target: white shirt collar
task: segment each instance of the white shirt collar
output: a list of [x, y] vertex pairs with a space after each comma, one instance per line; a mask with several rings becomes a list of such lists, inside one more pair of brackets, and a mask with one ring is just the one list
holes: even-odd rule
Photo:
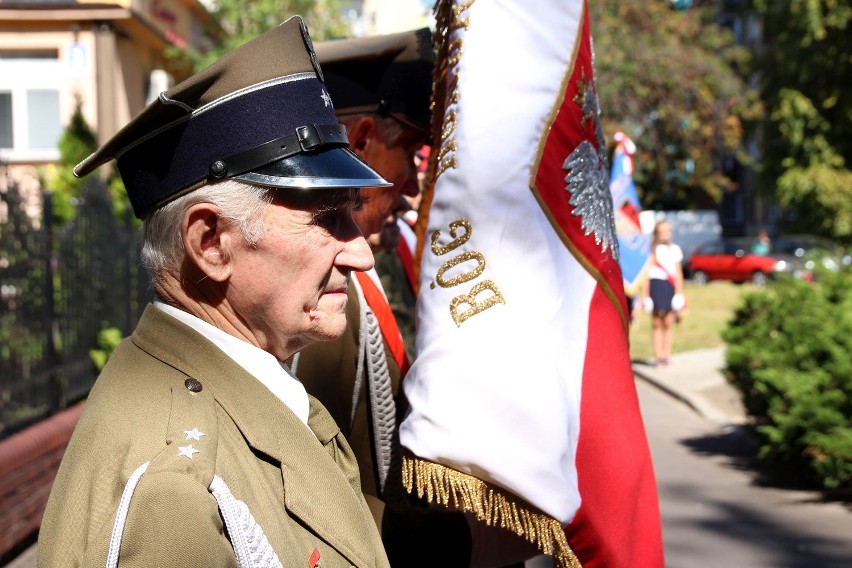
[[301, 382], [293, 375], [288, 367], [269, 353], [247, 342], [235, 337], [189, 313], [159, 301], [155, 301], [154, 306], [189, 326], [209, 340], [251, 375], [259, 381], [296, 414], [301, 421], [307, 425], [309, 412], [309, 404], [307, 392]]

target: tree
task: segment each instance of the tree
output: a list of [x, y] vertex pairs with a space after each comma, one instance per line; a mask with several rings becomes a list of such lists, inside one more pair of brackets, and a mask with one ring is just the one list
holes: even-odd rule
[[[96, 135], [86, 121], [82, 113], [80, 101], [78, 99], [75, 111], [58, 142], [59, 159], [55, 164], [51, 164], [40, 169], [41, 186], [53, 194], [53, 220], [62, 225], [72, 220], [76, 214], [76, 202], [80, 198], [84, 185], [91, 175], [78, 179], [73, 173], [73, 168], [98, 148]], [[126, 216], [125, 211], [129, 206], [129, 200], [116, 168], [113, 168], [106, 181], [113, 201], [116, 218], [123, 222]]]
[[42, 181], [41, 185], [53, 193], [53, 217], [61, 223], [69, 222], [75, 215], [74, 201], [80, 196], [84, 180], [75, 177], [72, 170], [80, 162], [87, 157], [98, 148], [96, 136], [86, 121], [82, 113], [80, 101], [77, 101], [77, 105], [69, 123], [64, 130], [58, 142], [58, 147], [60, 156], [57, 163], [47, 167], [41, 172]]
[[759, 58], [762, 95], [769, 109], [763, 124], [762, 189], [773, 194], [786, 210], [789, 229], [818, 233], [848, 243], [852, 242], [852, 172], [849, 168], [852, 148], [852, 103], [848, 83], [852, 53], [848, 30], [852, 16], [851, 0], [751, 0], [751, 6], [763, 20], [764, 48]]
[[301, 15], [305, 21], [313, 40], [331, 39], [351, 35], [351, 19], [348, 14], [349, 0], [254, 0], [250, 2], [243, 0], [216, 0], [211, 12], [212, 18], [207, 34], [214, 39], [206, 50], [170, 48], [166, 54], [178, 65], [197, 71], [211, 64], [227, 53], [251, 39], [276, 26], [293, 15]]
[[621, 129], [637, 143], [635, 182], [644, 206], [651, 208], [687, 208], [712, 205], [720, 200], [724, 192], [735, 188], [724, 165], [732, 155], [747, 162], [743, 144], [746, 123], [759, 117], [761, 109], [757, 95], [742, 79], [748, 71], [749, 53], [737, 45], [731, 32], [716, 25], [716, 3], [695, 3], [686, 11], [673, 10], [669, 1], [602, 0], [589, 3], [596, 56], [597, 82], [603, 113], [604, 131], [610, 136]]

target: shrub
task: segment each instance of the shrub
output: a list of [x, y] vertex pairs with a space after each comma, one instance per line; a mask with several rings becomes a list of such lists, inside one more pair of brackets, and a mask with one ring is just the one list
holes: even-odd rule
[[828, 489], [852, 490], [852, 270], [820, 273], [815, 284], [790, 279], [777, 282], [765, 290], [745, 295], [723, 335], [728, 345], [725, 373], [729, 381], [741, 391], [747, 412], [754, 418], [761, 438], [760, 457], [799, 469]]
[[121, 330], [115, 327], [109, 327], [101, 330], [98, 335], [97, 340], [97, 348], [89, 351], [90, 358], [99, 372], [102, 371], [109, 357], [122, 340], [123, 338]]

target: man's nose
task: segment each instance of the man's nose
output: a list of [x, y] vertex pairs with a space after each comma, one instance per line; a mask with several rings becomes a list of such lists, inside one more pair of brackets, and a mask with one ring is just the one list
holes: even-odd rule
[[365, 238], [359, 232], [358, 236], [345, 241], [342, 249], [338, 255], [336, 260], [338, 265], [347, 267], [356, 271], [367, 271], [373, 268], [374, 264], [374, 258], [371, 250]]

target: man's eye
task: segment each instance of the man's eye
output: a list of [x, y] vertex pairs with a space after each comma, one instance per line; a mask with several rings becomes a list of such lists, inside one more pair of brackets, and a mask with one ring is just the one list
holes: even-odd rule
[[330, 233], [339, 233], [351, 220], [351, 210], [348, 205], [344, 207], [322, 210], [315, 213], [313, 217], [313, 224], [324, 229]]
[[352, 203], [352, 211], [361, 211], [371, 198], [363, 196], [359, 193], [355, 198]]
[[312, 223], [318, 226], [327, 227], [335, 222], [339, 212], [335, 209], [328, 209], [315, 212], [313, 216]]

